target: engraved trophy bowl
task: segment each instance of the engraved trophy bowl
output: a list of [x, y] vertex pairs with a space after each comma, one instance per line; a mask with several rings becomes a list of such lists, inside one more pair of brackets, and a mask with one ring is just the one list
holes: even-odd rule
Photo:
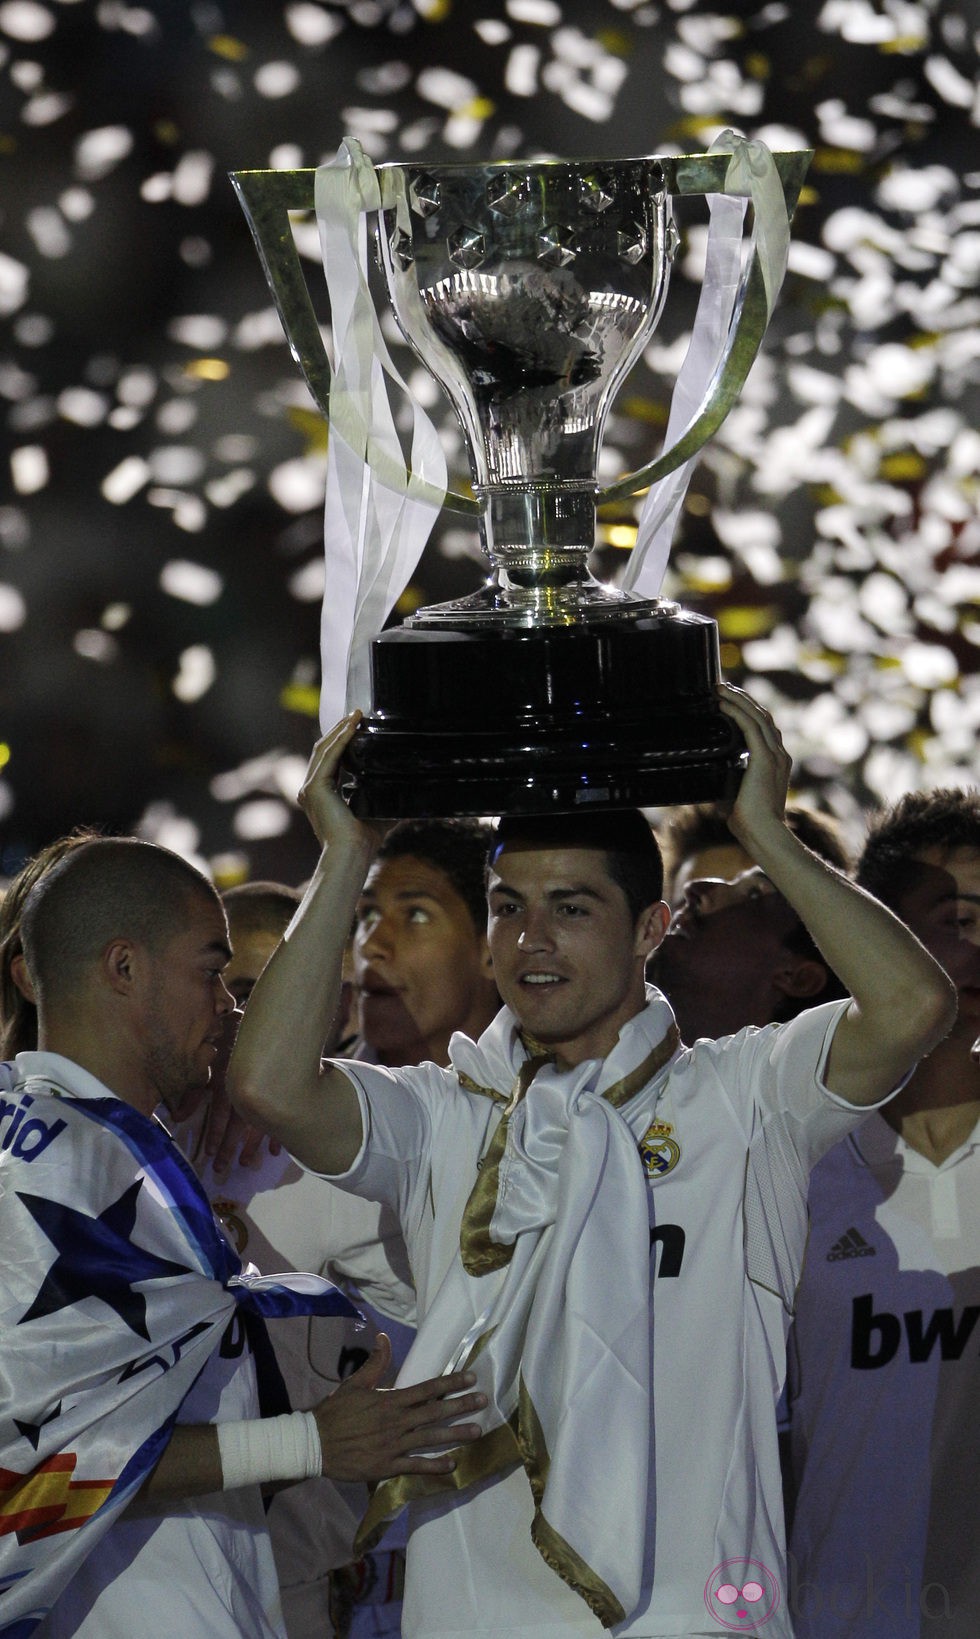
[[[745, 762], [744, 742], [716, 704], [720, 663], [716, 623], [666, 600], [646, 598], [597, 582], [587, 564], [595, 543], [597, 503], [636, 493], [695, 454], [731, 408], [758, 350], [769, 315], [758, 258], [747, 262], [723, 359], [694, 418], [674, 445], [638, 472], [600, 490], [597, 474], [603, 427], [615, 393], [648, 342], [662, 313], [677, 236], [672, 197], [725, 191], [727, 153], [595, 161], [380, 165], [376, 244], [390, 304], [400, 331], [446, 392], [463, 428], [474, 495], [448, 495], [447, 504], [476, 518], [491, 573], [472, 596], [420, 609], [371, 644], [372, 705], [349, 749], [343, 781], [352, 808], [366, 818], [517, 812], [726, 799], [735, 793]], [[311, 206], [314, 172], [232, 172], [295, 356], [320, 407], [328, 414], [329, 367], [289, 229], [287, 210]], [[810, 155], [773, 154], [788, 214], [792, 214]]]

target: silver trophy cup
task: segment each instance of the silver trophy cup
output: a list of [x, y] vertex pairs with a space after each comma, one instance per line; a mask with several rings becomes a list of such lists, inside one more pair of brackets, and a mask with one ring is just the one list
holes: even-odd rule
[[[744, 767], [744, 746], [716, 702], [719, 661], [716, 623], [666, 600], [643, 598], [597, 582], [589, 568], [599, 502], [633, 494], [689, 459], [723, 421], [758, 351], [769, 315], [759, 259], [748, 258], [724, 357], [682, 438], [650, 464], [603, 491], [596, 480], [603, 428], [614, 395], [651, 336], [662, 312], [676, 239], [672, 197], [725, 191], [728, 153], [604, 161], [380, 166], [377, 248], [388, 297], [401, 332], [447, 393], [464, 430], [474, 496], [449, 494], [446, 505], [476, 517], [492, 573], [474, 595], [420, 610], [371, 644], [372, 708], [348, 752], [347, 789], [353, 808], [366, 817], [515, 812], [709, 800], [732, 795]], [[328, 415], [329, 367], [286, 215], [313, 203], [314, 172], [232, 172], [291, 345], [318, 405]], [[790, 216], [811, 156], [789, 152], [773, 156]]]

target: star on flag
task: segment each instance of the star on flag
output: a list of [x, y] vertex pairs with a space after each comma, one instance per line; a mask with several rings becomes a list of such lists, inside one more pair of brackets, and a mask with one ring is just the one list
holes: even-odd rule
[[143, 1180], [139, 1179], [97, 1217], [50, 1199], [18, 1191], [18, 1197], [58, 1253], [30, 1307], [21, 1318], [19, 1325], [94, 1297], [110, 1307], [133, 1332], [148, 1341], [145, 1295], [132, 1289], [138, 1282], [190, 1273], [189, 1266], [156, 1256], [132, 1241], [137, 1203]]

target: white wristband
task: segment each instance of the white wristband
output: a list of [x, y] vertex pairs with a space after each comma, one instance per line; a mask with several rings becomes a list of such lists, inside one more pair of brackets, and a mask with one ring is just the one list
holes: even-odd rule
[[297, 1480], [322, 1475], [322, 1449], [318, 1427], [313, 1413], [306, 1411], [250, 1420], [225, 1422], [216, 1424], [223, 1489], [231, 1490], [251, 1484], [288, 1480]]

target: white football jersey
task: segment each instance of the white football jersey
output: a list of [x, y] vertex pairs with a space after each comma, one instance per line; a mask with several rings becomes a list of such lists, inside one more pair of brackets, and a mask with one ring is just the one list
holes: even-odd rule
[[[755, 1029], [679, 1051], [639, 1148], [649, 1181], [654, 1407], [647, 1560], [641, 1604], [617, 1634], [677, 1639], [697, 1633], [763, 1632], [766, 1639], [790, 1639], [774, 1401], [783, 1380], [786, 1330], [806, 1240], [806, 1189], [809, 1169], [824, 1152], [867, 1114], [828, 1093], [820, 1077], [844, 1002], [816, 1008], [786, 1026]], [[438, 1499], [412, 1505], [404, 1634], [442, 1639], [560, 1639], [603, 1632], [581, 1599], [548, 1568], [530, 1542], [531, 1493], [523, 1470], [511, 1470], [468, 1489], [464, 1501]], [[458, 1246], [460, 1221], [484, 1146], [502, 1106], [461, 1088], [452, 1072], [425, 1065], [397, 1072], [343, 1061], [337, 1064], [359, 1089], [369, 1139], [342, 1186], [395, 1206], [403, 1227], [423, 1316]], [[611, 1057], [596, 1068], [599, 1091], [615, 1056], [619, 1074], [650, 1052], [642, 1013], [627, 1024]], [[513, 1027], [505, 1009], [487, 1033]]]
[[875, 1115], [828, 1154], [814, 1171], [810, 1189], [811, 1235], [791, 1344], [789, 1378], [793, 1465], [798, 1488], [789, 1569], [797, 1639], [976, 1639], [980, 1625], [980, 1418], [980, 1128], [938, 1167], [906, 1144], [879, 1115]]

